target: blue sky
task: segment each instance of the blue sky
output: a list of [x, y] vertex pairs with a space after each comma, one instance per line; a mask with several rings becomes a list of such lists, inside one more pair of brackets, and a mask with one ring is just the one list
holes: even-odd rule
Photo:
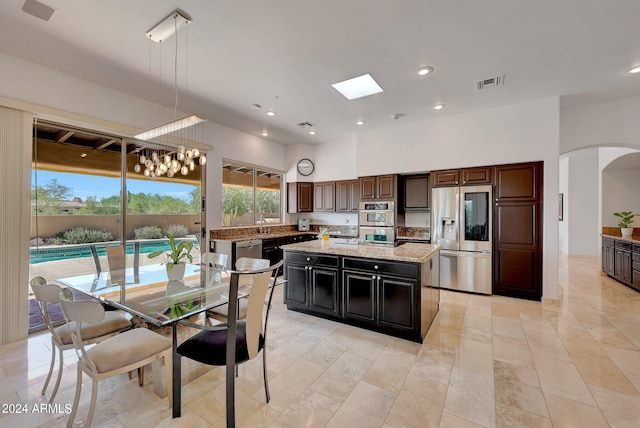
[[[119, 194], [120, 190], [120, 179], [99, 176], [38, 170], [32, 170], [32, 187], [35, 187], [35, 177], [37, 172], [37, 183], [39, 187], [43, 187], [51, 180], [55, 178], [59, 183], [72, 189], [71, 194], [71, 199], [78, 197], [84, 201], [89, 196], [95, 196], [98, 200]], [[175, 197], [189, 202], [189, 193], [196, 187], [189, 185], [156, 181], [145, 178], [139, 180], [127, 179], [127, 191], [134, 193], [138, 193], [157, 194]]]

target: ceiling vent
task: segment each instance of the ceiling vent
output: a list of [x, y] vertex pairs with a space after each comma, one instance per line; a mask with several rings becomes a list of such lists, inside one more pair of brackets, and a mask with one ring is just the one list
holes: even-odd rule
[[312, 127], [315, 125], [307, 121], [304, 122], [301, 122], [296, 125], [300, 127], [302, 128], [311, 127]]
[[489, 87], [493, 87], [500, 86], [504, 84], [505, 77], [504, 73], [503, 75], [498, 76], [482, 80], [476, 82], [476, 90], [479, 91]]

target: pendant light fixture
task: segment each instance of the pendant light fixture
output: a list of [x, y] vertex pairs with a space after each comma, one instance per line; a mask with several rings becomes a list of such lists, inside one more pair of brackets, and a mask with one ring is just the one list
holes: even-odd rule
[[[157, 43], [162, 43], [175, 34], [174, 84], [175, 99], [174, 110], [174, 120], [170, 122], [135, 135], [136, 139], [147, 141], [166, 135], [174, 133], [207, 121], [195, 115], [189, 115], [179, 119], [175, 119], [178, 108], [178, 84], [177, 80], [178, 64], [178, 32], [192, 21], [177, 10], [175, 11], [146, 33], [147, 38]], [[160, 151], [156, 150], [149, 151], [144, 149], [139, 157], [139, 163], [135, 166], [134, 170], [152, 179], [165, 174], [170, 178], [179, 172], [182, 175], [186, 175], [195, 169], [195, 161], [197, 160], [199, 165], [205, 165], [207, 156], [196, 148], [188, 149], [182, 144], [175, 150]]]

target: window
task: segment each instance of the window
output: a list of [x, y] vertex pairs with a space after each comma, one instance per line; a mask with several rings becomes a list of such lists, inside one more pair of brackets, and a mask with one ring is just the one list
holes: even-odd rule
[[261, 220], [266, 224], [276, 224], [282, 222], [281, 212], [282, 200], [282, 180], [283, 172], [233, 161], [223, 160], [222, 201], [222, 226], [246, 226], [259, 224]]

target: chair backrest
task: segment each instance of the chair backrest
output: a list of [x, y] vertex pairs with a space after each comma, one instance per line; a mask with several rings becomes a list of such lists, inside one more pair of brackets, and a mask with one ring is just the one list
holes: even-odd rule
[[35, 277], [30, 281], [31, 287], [45, 323], [48, 329], [56, 339], [60, 339], [57, 334], [48, 313], [48, 304], [60, 304], [60, 294], [64, 288], [54, 284], [47, 284], [45, 280], [43, 284], [40, 279], [44, 280], [42, 277]]
[[261, 270], [269, 267], [271, 262], [267, 259], [250, 258], [246, 257], [243, 257], [236, 260], [236, 270], [241, 271]]
[[86, 365], [93, 373], [97, 373], [97, 368], [93, 362], [88, 356], [85, 350], [81, 333], [81, 327], [82, 323], [94, 324], [103, 320], [105, 315], [104, 307], [100, 303], [90, 300], [74, 301], [72, 293], [67, 289], [63, 289], [59, 294], [60, 304], [69, 323], [75, 321], [76, 331], [71, 336], [78, 357], [83, 356], [82, 363]]
[[112, 285], [114, 284], [125, 285], [126, 265], [125, 250], [123, 244], [115, 247], [106, 247], [107, 258], [109, 267], [111, 283]]
[[208, 252], [201, 255], [201, 263], [208, 267], [226, 268], [228, 258], [228, 254]]
[[[249, 357], [250, 359], [255, 357], [259, 351], [259, 335], [265, 331], [268, 318], [268, 313], [270, 306], [276, 279], [279, 269], [283, 265], [283, 260], [273, 265], [262, 269], [249, 271], [237, 272], [233, 272], [232, 275], [252, 275], [253, 282], [247, 307], [246, 326], [246, 338]], [[264, 319], [264, 327], [263, 324], [263, 312], [265, 305], [265, 299], [270, 283], [272, 285], [267, 305], [267, 313]]]

